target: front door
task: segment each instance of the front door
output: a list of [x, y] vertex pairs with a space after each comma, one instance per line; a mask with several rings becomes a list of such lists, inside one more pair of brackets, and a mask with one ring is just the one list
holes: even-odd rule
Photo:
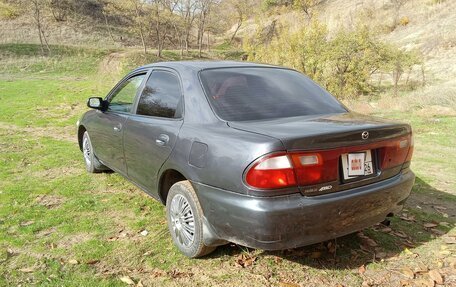
[[125, 124], [132, 111], [134, 100], [146, 75], [145, 73], [135, 74], [124, 79], [108, 96], [106, 100], [109, 102], [108, 109], [103, 112], [97, 112], [97, 118], [94, 122], [94, 132], [90, 134], [96, 156], [105, 164], [112, 169], [121, 173], [126, 174], [126, 167], [123, 149], [123, 137]]
[[124, 148], [128, 174], [129, 178], [146, 189], [150, 192], [156, 192], [157, 182], [157, 175], [160, 168], [169, 156], [175, 144], [181, 126], [183, 122], [183, 99], [179, 77], [173, 72], [169, 70], [159, 69], [155, 69], [151, 73], [140, 96], [136, 103], [135, 112], [126, 120], [124, 132]]

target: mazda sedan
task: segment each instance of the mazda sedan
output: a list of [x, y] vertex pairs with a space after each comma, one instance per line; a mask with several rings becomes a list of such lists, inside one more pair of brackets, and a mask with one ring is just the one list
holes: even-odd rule
[[356, 114], [350, 111], [330, 94], [308, 78], [296, 71], [281, 67], [241, 62], [163, 62], [137, 68], [120, 81], [105, 98], [93, 97], [88, 100], [88, 106], [94, 109], [85, 113], [78, 122], [78, 139], [87, 170], [93, 172], [112, 170], [122, 175], [166, 206], [168, 226], [173, 240], [178, 249], [188, 257], [200, 257], [213, 251], [217, 246], [232, 242], [249, 247], [270, 250], [286, 249], [312, 244], [352, 233], [380, 222], [401, 210], [414, 182], [414, 175], [409, 168], [413, 150], [412, 130], [409, 125]]

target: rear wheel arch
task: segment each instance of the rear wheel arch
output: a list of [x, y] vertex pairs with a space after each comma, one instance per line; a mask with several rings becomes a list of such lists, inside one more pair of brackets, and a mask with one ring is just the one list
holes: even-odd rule
[[171, 186], [180, 181], [183, 181], [188, 180], [182, 173], [174, 169], [167, 169], [161, 174], [159, 182], [158, 191], [160, 199], [161, 202], [165, 205], [166, 205], [167, 197]]

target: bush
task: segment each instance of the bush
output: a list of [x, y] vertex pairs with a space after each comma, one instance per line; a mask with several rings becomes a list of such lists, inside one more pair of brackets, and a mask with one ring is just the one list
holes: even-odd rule
[[4, 19], [8, 20], [16, 18], [19, 16], [20, 16], [20, 12], [18, 8], [15, 7], [6, 3], [0, 2], [0, 19]]
[[318, 82], [332, 93], [339, 98], [356, 97], [360, 95], [372, 93], [375, 89], [370, 80], [373, 74], [381, 71], [393, 74], [395, 90], [404, 71], [417, 62], [417, 58], [410, 56], [410, 53], [404, 52], [393, 46], [385, 44], [374, 37], [366, 27], [359, 26], [353, 30], [340, 29], [333, 37], [329, 37], [329, 33], [324, 25], [315, 20], [311, 24], [302, 28], [296, 32], [291, 33], [285, 28], [280, 35], [266, 44], [260, 31], [254, 38], [248, 41], [244, 41], [249, 60], [276, 64], [291, 67], [304, 73], [314, 80]]

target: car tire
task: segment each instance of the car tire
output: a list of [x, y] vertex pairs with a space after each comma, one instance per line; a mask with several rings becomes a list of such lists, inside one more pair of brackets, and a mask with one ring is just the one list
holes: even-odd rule
[[171, 186], [167, 197], [166, 208], [168, 227], [173, 241], [177, 248], [185, 255], [190, 258], [195, 258], [204, 256], [214, 251], [217, 247], [213, 246], [205, 246], [203, 239], [203, 213], [197, 197], [195, 191], [189, 181], [180, 181]]
[[87, 131], [85, 131], [83, 135], [82, 142], [82, 148], [83, 156], [86, 168], [86, 170], [90, 173], [99, 173], [103, 171], [110, 170], [100, 162], [96, 157], [93, 151], [93, 147], [91, 142], [90, 137]]

